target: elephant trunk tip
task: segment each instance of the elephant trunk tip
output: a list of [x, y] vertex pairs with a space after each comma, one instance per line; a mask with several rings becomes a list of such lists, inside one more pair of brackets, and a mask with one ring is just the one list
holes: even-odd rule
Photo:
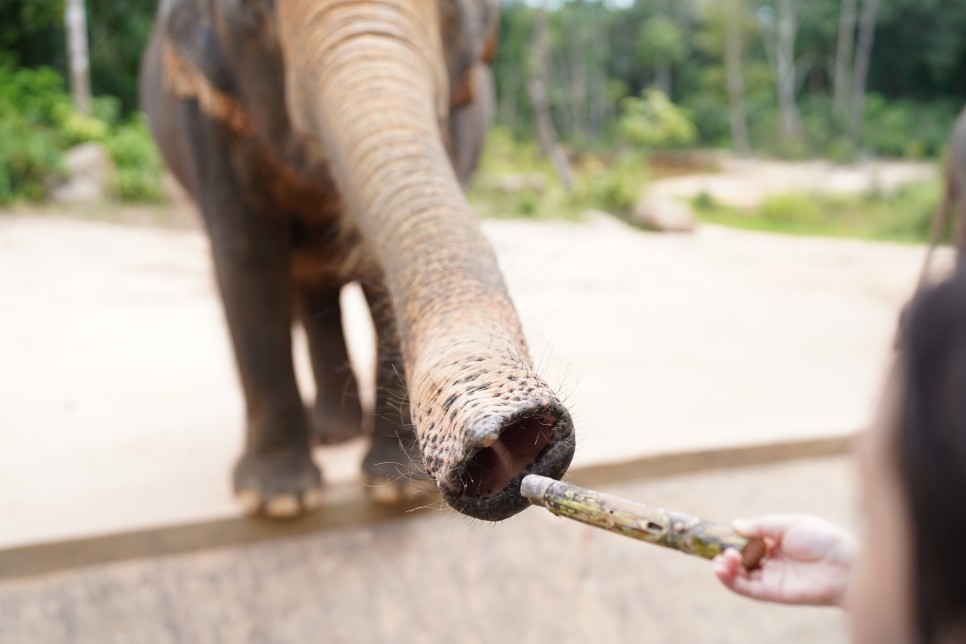
[[573, 456], [575, 447], [573, 423], [569, 414], [563, 407], [555, 405], [516, 414], [505, 420], [496, 432], [489, 433], [481, 440], [479, 449], [471, 455], [460, 472], [458, 492], [444, 493], [451, 505], [463, 513], [484, 520], [500, 520], [513, 515], [529, 506], [529, 502], [521, 496], [520, 487], [522, 479], [529, 474], [538, 474], [557, 479], [561, 478], [569, 466]]

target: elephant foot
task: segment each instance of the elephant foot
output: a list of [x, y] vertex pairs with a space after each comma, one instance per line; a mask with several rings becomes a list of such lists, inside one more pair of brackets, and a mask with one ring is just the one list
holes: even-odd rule
[[362, 463], [363, 481], [371, 501], [382, 504], [402, 504], [438, 493], [437, 487], [426, 473], [416, 447], [416, 440], [411, 432], [400, 433], [394, 428], [377, 428], [374, 433], [371, 447]]
[[317, 509], [321, 503], [322, 476], [319, 469], [312, 460], [307, 450], [292, 450], [268, 454], [246, 453], [238, 462], [234, 471], [234, 493], [250, 515], [256, 515], [274, 519], [288, 519], [297, 517]]
[[325, 405], [318, 402], [309, 414], [311, 425], [312, 439], [315, 444], [328, 445], [345, 442], [363, 435], [361, 407], [350, 400], [344, 405]]

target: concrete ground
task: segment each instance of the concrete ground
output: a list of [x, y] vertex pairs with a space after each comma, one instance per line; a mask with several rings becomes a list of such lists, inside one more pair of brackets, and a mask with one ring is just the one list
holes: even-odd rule
[[[151, 643], [424, 642], [630, 643], [747, 644], [834, 644], [848, 641], [845, 616], [836, 609], [762, 605], [730, 594], [717, 583], [707, 562], [576, 524], [533, 508], [499, 525], [475, 523], [447, 511], [425, 509], [406, 520], [178, 556], [156, 557], [0, 583], [0, 642]], [[611, 486], [608, 491], [632, 499], [697, 513], [721, 520], [758, 513], [796, 511], [817, 513], [846, 526], [852, 525], [856, 494], [850, 463], [839, 457], [729, 470]]]
[[[664, 454], [848, 435], [864, 425], [874, 404], [900, 306], [912, 289], [922, 255], [922, 248], [883, 243], [774, 236], [706, 226], [691, 236], [661, 236], [632, 230], [609, 218], [583, 223], [484, 222], [484, 230], [496, 248], [541, 372], [565, 395], [578, 427], [577, 469]], [[229, 490], [228, 474], [241, 446], [242, 408], [219, 304], [214, 294], [205, 239], [196, 229], [156, 229], [45, 216], [0, 216], [0, 290], [5, 296], [0, 322], [0, 517], [0, 549], [157, 527], [221, 520], [239, 514]], [[361, 443], [321, 452], [329, 482], [354, 485]], [[348, 291], [347, 327], [356, 339], [355, 358], [364, 373], [371, 358], [367, 320]], [[306, 361], [299, 351], [300, 372], [306, 374]]]

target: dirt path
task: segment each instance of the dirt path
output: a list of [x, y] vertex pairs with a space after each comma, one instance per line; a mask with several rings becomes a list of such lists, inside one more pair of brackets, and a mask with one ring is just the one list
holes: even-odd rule
[[877, 190], [891, 192], [903, 185], [936, 180], [939, 174], [934, 163], [895, 161], [878, 161], [847, 165], [837, 165], [824, 161], [802, 162], [789, 162], [751, 159], [726, 161], [720, 172], [657, 179], [649, 187], [652, 194], [663, 197], [690, 199], [705, 193], [719, 203], [745, 209], [757, 208], [768, 196], [791, 193], [812, 193], [856, 194]]

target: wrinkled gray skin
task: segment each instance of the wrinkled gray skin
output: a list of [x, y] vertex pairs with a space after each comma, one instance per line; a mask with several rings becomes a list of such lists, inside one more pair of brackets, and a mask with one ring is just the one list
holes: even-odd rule
[[[363, 467], [369, 482], [389, 491], [408, 485], [398, 477], [424, 468], [453, 508], [477, 518], [499, 520], [527, 507], [518, 490], [521, 478], [532, 472], [560, 478], [568, 467], [574, 450], [573, 426], [566, 408], [534, 370], [518, 320], [492, 253], [460, 189], [476, 166], [491, 109], [492, 89], [488, 59], [497, 16], [493, 0], [171, 0], [161, 4], [142, 68], [142, 101], [164, 160], [197, 202], [205, 223], [248, 412], [245, 449], [234, 471], [235, 491], [250, 511], [273, 517], [295, 516], [316, 505], [321, 477], [309, 451], [310, 441], [336, 442], [358, 434], [362, 417], [342, 335], [338, 293], [343, 284], [357, 279], [363, 286], [378, 330], [378, 393], [372, 445]], [[297, 319], [307, 331], [318, 397], [307, 413], [297, 390], [292, 362], [291, 325]]]

